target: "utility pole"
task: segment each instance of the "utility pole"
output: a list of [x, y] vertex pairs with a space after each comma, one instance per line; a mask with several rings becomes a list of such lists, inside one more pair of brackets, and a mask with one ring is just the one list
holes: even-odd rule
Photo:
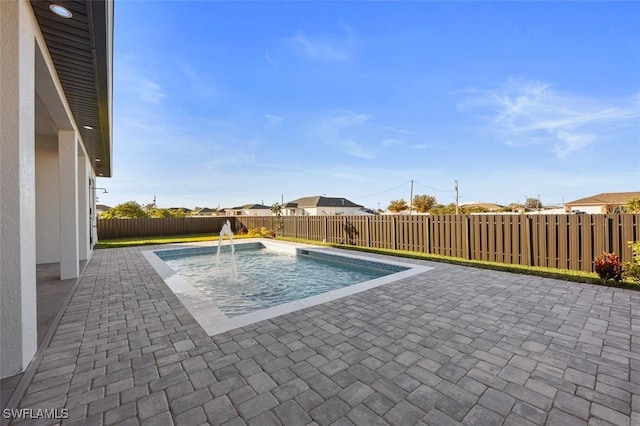
[[409, 215], [413, 214], [412, 213], [412, 209], [413, 193], [413, 186], [414, 182], [412, 178], [411, 183], [411, 189], [410, 198]]
[[459, 211], [459, 199], [458, 184], [458, 180], [454, 180], [455, 184], [454, 188], [456, 193], [456, 207], [455, 214], [458, 215]]
[[537, 201], [538, 209], [538, 214], [541, 210], [541, 205], [540, 198], [540, 194], [537, 194], [538, 202]]

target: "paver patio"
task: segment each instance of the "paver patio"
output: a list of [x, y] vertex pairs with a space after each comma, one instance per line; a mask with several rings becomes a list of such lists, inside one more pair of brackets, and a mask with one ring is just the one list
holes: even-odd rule
[[[424, 274], [209, 338], [141, 254], [141, 248], [96, 250], [19, 406], [23, 408], [68, 408], [69, 416], [62, 424], [129, 425], [269, 424], [412, 425], [623, 425], [640, 424], [640, 292], [437, 263], [412, 261], [436, 267]], [[54, 424], [60, 420], [22, 420], [13, 424]]]

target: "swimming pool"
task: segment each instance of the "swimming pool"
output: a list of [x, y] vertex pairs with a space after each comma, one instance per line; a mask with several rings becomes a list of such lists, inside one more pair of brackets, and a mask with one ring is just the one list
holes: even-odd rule
[[427, 267], [393, 261], [382, 261], [364, 256], [350, 255], [312, 247], [264, 240], [258, 241], [235, 242], [235, 255], [227, 243], [216, 257], [217, 244], [191, 248], [147, 251], [143, 253], [165, 281], [210, 336], [225, 331], [371, 288], [431, 269]]
[[335, 255], [331, 256], [301, 249], [294, 253], [284, 252], [267, 248], [259, 243], [241, 245], [238, 251], [234, 253], [226, 247], [217, 257], [214, 247], [203, 248], [196, 252], [192, 251], [185, 253], [180, 250], [155, 253], [170, 267], [215, 304], [226, 315], [233, 317], [312, 296], [377, 278], [408, 269], [394, 265], [388, 265], [377, 262], [357, 262], [356, 260]]

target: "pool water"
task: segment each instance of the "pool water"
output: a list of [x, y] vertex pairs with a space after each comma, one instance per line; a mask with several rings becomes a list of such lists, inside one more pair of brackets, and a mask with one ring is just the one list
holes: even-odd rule
[[215, 252], [193, 253], [182, 256], [164, 256], [164, 262], [205, 297], [212, 301], [220, 311], [230, 317], [241, 315], [312, 296], [385, 276], [406, 268], [391, 268], [387, 265], [370, 262], [364, 265], [335, 261], [338, 256], [317, 257], [301, 250], [297, 255], [262, 248], [237, 250], [233, 253], [229, 250], [224, 250], [217, 256]]

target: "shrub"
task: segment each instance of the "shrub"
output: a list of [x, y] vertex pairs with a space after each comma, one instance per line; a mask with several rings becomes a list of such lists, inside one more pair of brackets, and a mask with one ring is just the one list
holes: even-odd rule
[[601, 279], [602, 283], [606, 283], [608, 280], [612, 279], [617, 282], [622, 280], [622, 265], [618, 256], [614, 253], [609, 253], [603, 252], [603, 255], [595, 259], [595, 270]]
[[632, 250], [633, 257], [631, 262], [625, 262], [624, 267], [624, 273], [626, 278], [633, 282], [640, 283], [640, 240], [635, 242], [630, 242], [629, 244]]
[[260, 230], [260, 235], [263, 237], [275, 238], [275, 232], [263, 226]]
[[263, 226], [260, 229], [256, 228], [249, 229], [247, 232], [247, 237], [266, 237], [271, 238], [275, 237], [275, 232]]
[[259, 229], [257, 228], [252, 228], [247, 231], [247, 237], [260, 237], [261, 235], [261, 233]]

